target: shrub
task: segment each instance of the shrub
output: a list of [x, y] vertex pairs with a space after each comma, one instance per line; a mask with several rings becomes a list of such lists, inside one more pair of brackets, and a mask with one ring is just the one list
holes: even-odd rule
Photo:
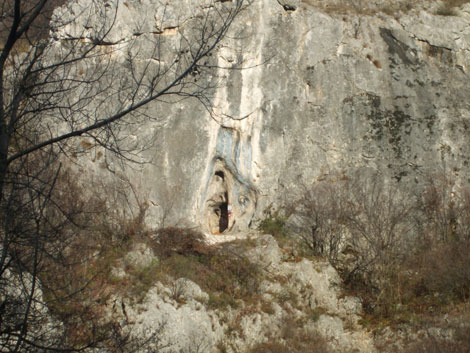
[[[362, 183], [364, 176], [359, 175], [351, 177], [332, 178], [302, 189], [302, 196], [295, 202], [297, 206], [293, 217], [295, 233], [314, 254], [327, 256], [331, 263], [340, 269], [346, 282], [357, 281], [360, 277], [364, 280], [378, 270], [384, 270], [388, 266], [401, 260], [398, 255], [400, 248], [404, 248], [404, 240], [413, 228], [413, 221], [410, 217], [411, 202], [409, 198], [400, 194], [394, 185], [384, 183], [379, 175], [374, 175]], [[349, 263], [346, 267], [338, 258], [345, 251], [349, 252]]]
[[435, 337], [434, 335], [430, 334], [426, 338], [413, 343], [404, 349], [404, 353], [419, 353], [423, 352], [430, 353], [470, 353], [470, 327], [467, 322], [467, 326], [460, 327], [456, 329], [452, 338]]
[[443, 16], [457, 16], [458, 14], [454, 8], [452, 8], [446, 7], [445, 5], [441, 7], [436, 11], [437, 16], [438, 15]]
[[451, 244], [444, 244], [438, 243], [431, 246], [425, 246], [415, 255], [411, 257], [410, 261], [407, 265], [415, 274], [415, 279], [413, 288], [415, 295], [426, 296], [433, 296], [437, 293], [441, 301], [446, 298], [446, 301], [455, 300], [464, 301], [470, 299], [470, 269], [468, 265], [470, 262], [470, 242], [464, 241], [456, 241]]
[[[157, 232], [156, 243], [153, 247], [163, 255], [159, 265], [158, 278], [164, 282], [168, 282], [170, 278], [186, 278], [196, 283], [209, 294], [209, 306], [213, 308], [220, 308], [228, 306], [237, 307], [237, 300], [256, 297], [262, 274], [258, 265], [251, 263], [247, 258], [236, 251], [228, 248], [221, 248], [214, 246], [209, 246], [202, 242], [200, 233], [188, 230], [172, 228]], [[172, 233], [183, 239], [182, 246], [169, 239]], [[190, 239], [193, 234], [195, 238]]]
[[295, 321], [287, 317], [282, 328], [280, 336], [269, 340], [266, 342], [260, 342], [251, 347], [248, 353], [329, 353], [333, 351], [328, 346], [326, 339], [319, 334], [318, 332], [304, 329], [298, 325]]
[[[66, 170], [58, 179], [53, 195], [57, 200], [55, 204], [59, 210], [70, 217], [61, 229], [60, 245], [63, 252], [52, 253], [49, 249], [43, 249], [48, 254], [42, 261], [42, 270], [39, 276], [44, 302], [47, 306], [51, 315], [61, 323], [64, 331], [64, 340], [73, 347], [79, 347], [90, 342], [102, 345], [112, 344], [113, 339], [126, 339], [125, 343], [121, 342], [123, 347], [137, 342], [126, 335], [125, 330], [114, 331], [116, 321], [109, 315], [109, 300], [113, 295], [141, 300], [153, 284], [158, 262], [154, 261], [147, 265], [138, 266], [123, 260], [135, 243], [149, 242], [151, 231], [144, 225], [146, 206], [142, 203], [136, 216], [130, 216], [115, 210], [116, 196], [112, 189], [125, 189], [119, 182], [102, 185], [92, 184], [95, 191], [106, 189], [106, 193], [102, 192], [91, 192], [78, 182], [73, 170]], [[60, 219], [60, 215], [54, 207], [46, 210], [50, 219]], [[116, 274], [115, 269], [125, 265], [125, 275]], [[101, 194], [106, 194], [107, 200], [100, 198]]]
[[372, 321], [382, 320], [410, 320], [416, 314], [424, 314], [430, 307], [441, 308], [453, 301], [466, 301], [470, 296], [470, 207], [470, 187], [458, 186], [449, 177], [433, 175], [426, 180], [420, 192], [407, 193], [392, 181], [384, 181], [378, 174], [367, 177], [354, 173], [351, 177], [333, 177], [302, 189], [302, 194], [294, 203], [293, 212], [289, 221], [292, 236], [297, 237], [312, 254], [326, 256], [341, 275], [348, 290], [361, 297], [366, 314], [373, 316]]
[[288, 233], [286, 226], [287, 217], [280, 215], [279, 211], [272, 213], [267, 211], [267, 216], [261, 221], [258, 227], [264, 234], [268, 234], [272, 235], [277, 238], [287, 237]]
[[205, 241], [205, 237], [202, 233], [190, 228], [184, 228], [169, 227], [165, 228], [162, 228], [156, 231], [155, 240], [153, 244], [153, 248], [156, 254], [161, 257], [169, 257], [173, 254], [188, 255], [194, 255], [208, 251]]
[[436, 13], [437, 15], [446, 16], [457, 16], [458, 14], [456, 10], [456, 8], [457, 8], [464, 4], [469, 2], [469, 0], [444, 0], [442, 6], [438, 9]]
[[345, 188], [341, 187], [346, 181], [343, 180], [338, 182], [340, 186], [328, 181], [318, 183], [309, 187], [303, 186], [301, 197], [294, 202], [294, 206], [289, 207], [295, 210], [291, 218], [290, 226], [291, 232], [297, 236], [308, 251], [317, 256], [325, 256], [333, 264], [335, 264], [341, 249], [341, 246], [345, 239], [345, 230], [344, 225], [351, 210], [346, 202], [343, 202], [344, 198], [342, 194]]

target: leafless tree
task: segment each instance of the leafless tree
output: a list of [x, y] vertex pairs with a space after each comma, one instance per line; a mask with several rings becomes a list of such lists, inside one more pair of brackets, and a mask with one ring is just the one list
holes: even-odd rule
[[290, 226], [291, 230], [299, 237], [304, 245], [315, 255], [327, 257], [332, 264], [336, 264], [337, 259], [340, 252], [344, 246], [345, 238], [345, 223], [350, 214], [353, 210], [350, 208], [345, 195], [345, 181], [341, 180], [334, 183], [327, 181], [322, 181], [310, 186], [303, 186], [301, 189], [301, 195], [299, 199], [295, 201], [295, 210], [291, 217], [293, 221]]
[[83, 322], [90, 332], [97, 331], [92, 340], [67, 342], [67, 330], [48, 315], [39, 278], [58, 261], [67, 261], [70, 227], [84, 221], [80, 200], [71, 201], [72, 205], [64, 204], [56, 188], [64, 170], [60, 162], [64, 156], [73, 156], [85, 148], [77, 142], [77, 137], [86, 138], [89, 144], [101, 146], [125, 159], [132, 159], [136, 146], [128, 131], [150, 120], [165, 118], [152, 116], [144, 110], [149, 103], [170, 104], [186, 98], [198, 98], [206, 107], [210, 107], [210, 90], [219, 82], [212, 75], [217, 66], [213, 55], [235, 18], [245, 6], [242, 0], [210, 0], [199, 2], [182, 17], [172, 12], [176, 7], [165, 1], [156, 1], [153, 25], [133, 26], [131, 32], [123, 34], [120, 20], [139, 2], [115, 0], [73, 0], [65, 7], [52, 9], [65, 1], [59, 0], [4, 0], [0, 6], [0, 238], [0, 348], [1, 352], [78, 351], [94, 345], [102, 336], [96, 321], [85, 322], [88, 314], [83, 313]]
[[400, 191], [392, 181], [387, 182], [379, 174], [365, 175], [358, 171], [350, 176], [334, 176], [303, 189], [302, 196], [296, 203], [296, 210], [292, 218], [295, 233], [314, 254], [326, 256], [334, 266], [341, 267], [344, 260], [342, 254], [349, 253], [353, 261], [348, 261], [349, 267], [343, 269], [342, 273], [346, 282], [362, 278], [371, 278], [370, 272], [379, 273], [379, 269], [390, 269], [401, 260], [400, 255], [406, 247], [406, 242], [411, 240], [414, 233], [415, 222], [412, 211], [414, 206], [410, 196]]
[[350, 201], [356, 211], [348, 217], [347, 223], [352, 246], [356, 251], [354, 265], [349, 272], [346, 281], [351, 281], [357, 276], [369, 279], [373, 282], [383, 280], [385, 271], [392, 271], [403, 259], [403, 255], [413, 236], [415, 224], [412, 211], [414, 206], [412, 198], [401, 190], [393, 181], [384, 180], [380, 174], [375, 174], [366, 182], [357, 179], [353, 187], [349, 189]]

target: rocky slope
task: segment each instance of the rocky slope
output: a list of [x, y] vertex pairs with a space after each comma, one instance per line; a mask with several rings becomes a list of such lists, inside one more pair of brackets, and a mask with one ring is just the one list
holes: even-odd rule
[[[340, 287], [341, 281], [335, 270], [326, 262], [317, 260], [313, 261], [296, 257], [281, 249], [274, 238], [269, 235], [250, 234], [249, 248], [244, 255], [261, 269], [263, 278], [257, 291], [234, 305], [213, 308], [209, 303], [209, 294], [202, 290], [199, 285], [186, 278], [172, 278], [170, 282], [158, 282], [150, 289], [141, 303], [136, 303], [129, 298], [115, 297], [111, 315], [136, 337], [145, 337], [150, 332], [158, 330], [157, 346], [162, 347], [161, 352], [248, 352], [257, 344], [265, 342], [281, 342], [291, 346], [296, 340], [302, 340], [313, 347], [325, 347], [319, 352], [375, 352], [372, 336], [358, 324], [361, 312], [361, 303], [357, 298], [344, 296]], [[144, 248], [140, 247], [131, 252], [130, 256], [150, 263], [154, 259]], [[227, 242], [224, 246], [234, 246]]]

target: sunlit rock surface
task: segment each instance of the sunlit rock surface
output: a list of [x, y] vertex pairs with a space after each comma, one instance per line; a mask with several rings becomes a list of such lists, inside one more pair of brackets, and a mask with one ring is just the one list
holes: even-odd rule
[[[454, 11], [459, 16], [438, 16], [429, 4], [429, 13], [419, 8], [389, 16], [380, 4], [368, 11], [357, 9], [346, 14], [328, 9], [328, 2], [296, 1], [256, 0], [242, 12], [233, 24], [227, 37], [218, 48], [214, 76], [214, 89], [206, 92], [212, 104], [209, 110], [193, 98], [170, 104], [156, 102], [146, 107], [145, 113], [157, 119], [131, 131], [138, 141], [150, 141], [150, 147], [141, 153], [139, 158], [150, 163], [129, 167], [124, 171], [149, 204], [148, 220], [156, 226], [164, 217], [166, 224], [198, 225], [208, 234], [235, 233], [253, 226], [268, 208], [275, 208], [298, 193], [301, 187], [332, 174], [345, 174], [358, 169], [377, 171], [400, 182], [405, 187], [419, 185], [423, 177], [435, 172], [452, 173], [459, 179], [467, 177], [469, 160], [470, 94], [470, 33], [468, 4]], [[146, 40], [157, 35], [179, 36], [186, 20], [204, 9], [192, 12], [192, 1], [145, 1], [121, 1], [115, 26], [109, 35], [115, 43], [137, 34]], [[87, 166], [89, 173], [103, 173], [97, 158], [96, 167]], [[81, 24], [73, 23], [69, 29], [72, 33]], [[114, 167], [111, 158], [106, 166]], [[137, 16], [146, 20], [136, 21]]]

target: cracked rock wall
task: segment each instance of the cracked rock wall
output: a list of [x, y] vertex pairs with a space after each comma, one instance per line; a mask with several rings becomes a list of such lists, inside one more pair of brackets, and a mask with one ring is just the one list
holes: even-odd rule
[[[417, 8], [393, 17], [379, 11], [366, 14], [329, 12], [324, 0], [316, 8], [313, 1], [257, 0], [241, 13], [217, 54], [219, 67], [244, 68], [233, 70], [219, 69], [218, 76], [222, 81], [213, 93], [213, 115], [196, 102], [189, 101], [165, 106], [154, 104], [147, 108], [147, 113], [169, 117], [163, 125], [142, 127], [140, 133], [150, 135], [157, 146], [144, 154], [153, 161], [138, 171], [128, 171], [150, 200], [150, 219], [156, 224], [165, 212], [172, 223], [198, 225], [210, 233], [218, 221], [209, 219], [214, 211], [214, 177], [223, 172], [226, 179], [224, 188], [231, 210], [228, 231], [238, 232], [254, 224], [268, 207], [276, 207], [282, 199], [291, 195], [302, 185], [311, 183], [332, 173], [349, 171], [361, 168], [376, 170], [406, 185], [418, 184], [424, 175], [435, 172], [452, 173], [462, 180], [468, 178], [470, 147], [468, 143], [470, 124], [470, 6], [466, 4], [456, 11], [457, 16], [443, 17]], [[173, 1], [169, 6], [190, 11], [189, 2]], [[137, 3], [139, 11], [146, 11], [146, 6], [155, 7], [155, 2], [148, 0]], [[130, 24], [118, 22], [121, 28]]]

